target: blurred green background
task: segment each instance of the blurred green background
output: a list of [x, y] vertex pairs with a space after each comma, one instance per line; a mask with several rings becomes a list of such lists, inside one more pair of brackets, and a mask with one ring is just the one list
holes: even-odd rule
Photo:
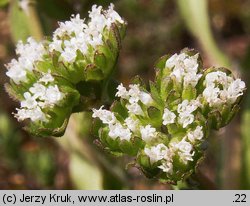
[[[4, 64], [8, 63], [15, 55], [15, 45], [20, 38], [24, 40], [29, 36], [33, 36], [38, 40], [46, 36], [50, 36], [56, 27], [58, 21], [68, 20], [71, 14], [80, 13], [82, 18], [87, 17], [87, 12], [93, 4], [108, 6], [111, 1], [105, 0], [32, 0], [25, 6], [26, 1], [10, 0], [0, 0], [0, 94], [0, 189], [172, 189], [171, 185], [161, 184], [154, 180], [147, 180], [136, 167], [125, 166], [131, 159], [127, 157], [115, 158], [101, 150], [95, 142], [96, 137], [91, 136], [91, 114], [87, 113], [73, 115], [68, 126], [65, 136], [60, 138], [39, 138], [31, 136], [21, 129], [22, 125], [16, 121], [11, 113], [15, 111], [17, 103], [10, 99], [4, 90], [4, 83], [8, 80], [5, 74], [6, 70]], [[231, 68], [237, 77], [241, 77], [248, 84], [250, 77], [250, 0], [113, 0], [116, 10], [128, 23], [127, 35], [124, 41], [117, 67], [116, 78], [126, 85], [133, 76], [140, 75], [146, 80], [154, 78], [153, 64], [157, 59], [167, 53], [175, 53], [186, 47], [197, 49], [202, 55], [206, 68], [213, 65]], [[190, 183], [189, 188], [212, 189], [250, 189], [250, 96], [247, 95], [241, 105], [242, 108], [240, 112], [229, 125], [219, 131], [214, 132], [210, 135], [209, 146], [204, 161], [200, 164], [197, 178], [200, 182], [200, 186]], [[24, 11], [20, 6], [21, 2], [24, 7]]]

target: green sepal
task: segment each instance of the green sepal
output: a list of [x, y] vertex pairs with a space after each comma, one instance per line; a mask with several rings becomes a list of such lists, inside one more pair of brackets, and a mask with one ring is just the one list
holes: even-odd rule
[[221, 113], [222, 118], [223, 122], [222, 120], [222, 124], [221, 126], [223, 127], [227, 125], [238, 112], [240, 108], [241, 107], [237, 104], [232, 107], [234, 108], [224, 106]]
[[16, 91], [9, 83], [5, 83], [4, 86], [5, 90], [8, 94], [10, 98], [17, 102], [21, 101], [23, 98], [22, 94]]
[[162, 125], [162, 113], [158, 108], [151, 106], [147, 109], [147, 111], [149, 119], [149, 121], [153, 126], [154, 127], [158, 128], [159, 127]]
[[95, 65], [94, 64], [91, 64], [87, 65], [87, 66], [84, 71], [85, 73], [86, 82], [87, 81], [94, 80], [99, 81], [103, 79], [104, 79], [104, 75], [102, 70]]
[[150, 88], [150, 92], [152, 97], [156, 102], [158, 104], [162, 106], [164, 106], [164, 104], [161, 98], [160, 99], [160, 95], [155, 83], [151, 81], [149, 82]]
[[61, 126], [57, 128], [54, 128], [38, 127], [36, 124], [32, 123], [28, 126], [25, 126], [24, 129], [25, 130], [31, 134], [38, 137], [49, 137], [47, 136], [59, 137], [63, 136], [67, 127], [69, 119], [69, 118], [70, 117], [66, 118]]
[[108, 134], [109, 133], [109, 129], [106, 127], [102, 128], [100, 128], [99, 133], [99, 135], [101, 142], [104, 146], [105, 147], [107, 147], [110, 151], [115, 152], [120, 152], [118, 153], [122, 152], [119, 148], [119, 142], [118, 138], [114, 139], [110, 138]]
[[217, 110], [215, 110], [211, 112], [208, 114], [209, 122], [210, 120], [210, 125], [212, 128], [217, 130], [221, 128], [222, 124], [222, 118], [220, 112]]
[[104, 54], [100, 52], [97, 50], [94, 55], [94, 62], [97, 67], [102, 69], [102, 72], [106, 75], [108, 75], [110, 71], [106, 71], [107, 67], [107, 59]]
[[140, 76], [136, 75], [133, 79], [132, 77], [131, 83], [133, 84], [137, 84], [141, 86], [142, 88], [146, 88], [146, 84], [145, 83]]
[[109, 45], [111, 50], [113, 50], [111, 51], [117, 54], [121, 47], [121, 39], [118, 28], [117, 27], [115, 23], [112, 23], [109, 31], [108, 39], [106, 40], [108, 45]]
[[171, 78], [167, 76], [165, 77], [161, 80], [160, 89], [161, 98], [165, 101], [168, 96], [170, 92], [173, 88], [173, 82]]
[[140, 166], [141, 171], [143, 172], [145, 176], [149, 178], [153, 178], [157, 176], [160, 172], [160, 170], [157, 166], [157, 163], [151, 164], [150, 161], [149, 157], [145, 155], [141, 152], [137, 157], [136, 162], [137, 160], [137, 162]]
[[[159, 71], [163, 72], [163, 70], [165, 67], [166, 61], [169, 59], [170, 55], [165, 55], [161, 57], [155, 62], [154, 67], [154, 68], [159, 69]], [[164, 76], [162, 75], [164, 74], [160, 74], [160, 77]], [[157, 74], [156, 76], [158, 76]]]
[[137, 154], [138, 150], [139, 149], [135, 147], [131, 142], [124, 140], [120, 141], [120, 142], [119, 146], [122, 152], [131, 156], [135, 156]]
[[185, 87], [184, 88], [182, 92], [182, 99], [184, 100], [186, 99], [190, 101], [191, 100], [196, 99], [197, 93], [196, 89], [190, 84]]
[[114, 101], [112, 105], [111, 106], [110, 110], [113, 112], [118, 114], [124, 118], [122, 119], [124, 119], [128, 117], [128, 112], [126, 108], [122, 106], [121, 102], [117, 101]]

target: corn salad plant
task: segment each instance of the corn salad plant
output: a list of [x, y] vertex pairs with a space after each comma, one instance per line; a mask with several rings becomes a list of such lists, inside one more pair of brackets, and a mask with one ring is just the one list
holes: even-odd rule
[[[114, 9], [113, 3], [106, 11], [100, 6], [94, 5], [89, 13], [89, 20], [81, 19], [79, 15], [72, 15], [70, 21], [60, 22], [52, 37], [39, 42], [30, 37], [25, 44], [21, 41], [17, 44], [16, 53], [18, 57], [6, 65], [7, 69], [6, 75], [10, 78], [10, 82], [4, 86], [11, 97], [19, 102], [20, 106], [13, 115], [20, 121], [25, 121], [25, 129], [36, 136], [63, 136], [71, 113], [93, 110], [93, 132], [97, 136], [104, 151], [117, 155], [128, 155], [134, 157], [134, 163], [148, 178], [156, 178], [161, 181], [174, 184], [192, 174], [204, 156], [204, 152], [207, 148], [207, 139], [210, 131], [214, 129], [218, 130], [228, 124], [239, 109], [239, 104], [246, 89], [245, 83], [240, 78], [235, 78], [231, 71], [225, 68], [212, 67], [205, 70], [199, 53], [193, 50], [185, 49], [178, 54], [164, 56], [155, 63], [155, 80], [149, 83], [149, 88], [139, 77], [135, 78], [127, 88], [122, 83], [117, 86], [117, 91], [115, 95], [109, 94], [109, 85], [113, 83], [112, 76], [121, 47], [121, 42], [125, 35], [126, 23]], [[107, 103], [110, 97], [114, 103]]]

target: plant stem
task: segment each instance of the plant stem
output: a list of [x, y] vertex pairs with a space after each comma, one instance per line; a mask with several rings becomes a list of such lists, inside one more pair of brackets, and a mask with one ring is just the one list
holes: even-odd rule
[[65, 137], [57, 139], [58, 143], [67, 151], [70, 153], [73, 152], [77, 153], [82, 158], [90, 162], [98, 167], [110, 172], [113, 176], [121, 181], [128, 188], [130, 188], [130, 186], [126, 176], [123, 170], [118, 166], [112, 162], [112, 163], [107, 160], [103, 154], [101, 154], [93, 148], [93, 146], [89, 144], [85, 141], [85, 142], [81, 139], [77, 130], [76, 125], [80, 123], [79, 122], [75, 120], [74, 116], [72, 116], [66, 131]]

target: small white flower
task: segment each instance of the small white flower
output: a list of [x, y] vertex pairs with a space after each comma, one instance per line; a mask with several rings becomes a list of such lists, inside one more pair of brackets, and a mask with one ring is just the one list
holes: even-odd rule
[[46, 103], [46, 104], [50, 105], [54, 105], [56, 104], [64, 98], [64, 94], [60, 92], [57, 85], [53, 86], [49, 86], [46, 90], [46, 92], [44, 98], [44, 99]]
[[37, 102], [35, 98], [32, 96], [31, 95], [29, 92], [25, 92], [24, 95], [25, 100], [21, 101], [21, 107], [24, 108], [24, 107], [30, 109], [32, 109], [36, 107], [37, 106]]
[[124, 128], [124, 126], [120, 131], [120, 132], [119, 136], [121, 140], [125, 140], [129, 141], [131, 138], [132, 133], [130, 131], [128, 128]]
[[149, 106], [152, 105], [153, 101], [153, 100], [150, 94], [149, 94], [145, 92], [141, 91], [139, 95], [139, 98], [141, 102], [145, 105]]
[[61, 56], [60, 60], [70, 63], [74, 62], [77, 55], [77, 50], [81, 51], [82, 54], [87, 54], [89, 50], [88, 49], [90, 45], [94, 50], [98, 46], [103, 44], [103, 32], [105, 28], [110, 29], [111, 24], [118, 22], [122, 24], [126, 23], [122, 19], [117, 12], [115, 12], [113, 8], [114, 7], [111, 3], [108, 10], [104, 11], [103, 10], [102, 6], [93, 5], [91, 11], [89, 11], [89, 15], [90, 21], [86, 25], [83, 18], [82, 20], [79, 14], [75, 15], [72, 15], [70, 21], [60, 22], [59, 24], [59, 28], [57, 28], [53, 35], [53, 40], [49, 46], [49, 51], [52, 52], [55, 50], [60, 52]]
[[185, 67], [186, 72], [189, 73], [195, 74], [197, 73], [198, 65], [197, 58], [198, 60], [198, 52], [196, 55], [190, 56], [186, 58], [183, 62]]
[[29, 90], [33, 95], [35, 99], [38, 98], [42, 97], [41, 98], [43, 99], [46, 93], [46, 87], [43, 85], [39, 83], [35, 83]]
[[177, 82], [181, 82], [183, 77], [185, 74], [184, 67], [180, 66], [175, 66], [172, 73], [170, 75], [172, 78], [174, 76], [176, 78]]
[[[23, 59], [23, 62], [25, 62], [24, 60], [29, 63], [33, 64], [35, 61], [42, 60], [43, 55], [47, 52], [46, 51], [42, 43], [40, 42], [35, 41], [32, 37], [28, 37], [26, 45], [25, 43], [24, 45], [22, 41], [19, 41], [17, 45], [16, 52], [19, 56], [20, 54], [20, 58]], [[29, 68], [29, 66], [24, 65], [22, 66], [28, 70], [33, 70], [34, 68], [35, 67]]]
[[120, 130], [122, 129], [122, 125], [119, 123], [115, 123], [117, 124], [110, 124], [109, 127], [109, 131], [108, 135], [113, 139], [117, 139], [115, 138], [119, 137]]
[[132, 133], [130, 131], [128, 128], [124, 128], [120, 123], [115, 123], [117, 124], [110, 124], [109, 127], [109, 136], [114, 139], [117, 139], [115, 138], [120, 137], [121, 140], [125, 140], [129, 141], [131, 138]]
[[187, 73], [184, 77], [184, 87], [188, 87], [186, 86], [191, 85], [193, 87], [195, 87], [197, 84], [199, 80], [202, 76], [202, 74]]
[[189, 114], [190, 114], [196, 110], [200, 104], [198, 100], [191, 100], [190, 102], [187, 100], [183, 100], [182, 103], [179, 104], [177, 110], [177, 111], [180, 115]]
[[125, 119], [125, 123], [129, 129], [133, 132], [137, 132], [139, 128], [139, 125], [140, 123], [138, 119], [135, 119], [131, 117], [129, 117]]
[[210, 106], [215, 106], [219, 105], [223, 103], [221, 99], [219, 97], [220, 93], [220, 89], [217, 87], [209, 86], [204, 89], [203, 94], [204, 99], [208, 102]]
[[144, 141], [148, 142], [157, 137], [157, 133], [155, 128], [154, 128], [150, 125], [146, 125], [145, 127], [141, 126], [140, 129], [141, 136]]
[[22, 109], [18, 109], [17, 107], [16, 111], [17, 109], [17, 113], [14, 113], [14, 117], [18, 119], [18, 121], [22, 121], [29, 118], [30, 115], [29, 114], [28, 110], [23, 108]]
[[166, 108], [164, 109], [163, 120], [163, 125], [167, 125], [175, 122], [176, 115], [174, 115], [176, 114], [172, 112]]
[[70, 63], [74, 62], [77, 55], [76, 53], [76, 49], [73, 47], [76, 45], [72, 45], [71, 46], [70, 41], [65, 41], [65, 44], [66, 46], [64, 50], [61, 54], [61, 59], [62, 57], [63, 61]]
[[133, 84], [129, 85], [130, 88], [128, 92], [130, 96], [129, 101], [131, 104], [136, 103], [140, 100], [140, 96], [141, 92], [139, 87], [140, 86], [136, 84]]
[[114, 5], [111, 3], [108, 9], [105, 13], [106, 19], [107, 17], [107, 22], [106, 24], [108, 28], [111, 26], [111, 23], [116, 22], [116, 21], [122, 24], [124, 24], [125, 23], [123, 19], [120, 16], [114, 9]]
[[114, 124], [118, 121], [117, 120], [114, 114], [114, 113], [111, 112], [107, 110], [101, 108], [105, 107], [103, 106], [101, 107], [99, 108], [101, 109], [96, 110], [98, 109], [93, 109], [93, 113], [92, 117], [94, 118], [98, 118], [105, 124]]
[[43, 55], [47, 52], [46, 51], [42, 43], [40, 43], [36, 42], [33, 38], [29, 37], [26, 44], [25, 43], [24, 45], [22, 41], [19, 41], [17, 45], [16, 52], [19, 56], [18, 60], [13, 59], [10, 63], [6, 65], [6, 66], [8, 70], [5, 74], [10, 77], [17, 85], [21, 82], [26, 82], [27, 80], [26, 74], [27, 72], [25, 71], [31, 71], [35, 69], [35, 62], [39, 60], [42, 60]]
[[229, 84], [233, 81], [233, 78], [229, 76], [224, 72], [218, 71], [214, 72], [211, 72], [206, 75], [205, 82], [205, 86], [207, 87], [211, 87], [211, 86], [215, 87], [217, 85], [215, 84], [220, 84], [227, 88]]
[[48, 73], [44, 74], [42, 78], [40, 78], [38, 82], [44, 82], [46, 86], [49, 82], [53, 82], [54, 80], [53, 76], [51, 74], [49, 70]]
[[55, 50], [55, 51], [62, 52], [63, 51], [62, 48], [62, 43], [63, 41], [62, 40], [54, 39], [53, 42], [52, 41], [49, 45], [49, 51], [52, 52]]
[[126, 107], [128, 110], [128, 112], [132, 114], [144, 116], [144, 113], [142, 109], [138, 103], [134, 103], [130, 104], [127, 104]]
[[41, 109], [40, 107], [36, 107], [36, 108], [29, 110], [30, 117], [31, 121], [35, 122], [36, 121], [48, 122], [47, 121], [46, 117], [45, 115]]
[[201, 77], [201, 74], [197, 74], [198, 68], [198, 60], [197, 62], [198, 57], [198, 53], [192, 56], [188, 56], [187, 54], [183, 53], [182, 53], [178, 55], [176, 54], [170, 57], [166, 62], [165, 67], [172, 69], [170, 76], [175, 78], [177, 81], [177, 82], [181, 83], [184, 78], [184, 86], [186, 86], [190, 84], [194, 87], [195, 87], [198, 81]]
[[17, 113], [15, 114], [14, 115], [16, 119], [17, 117], [18, 121], [22, 121], [26, 119], [32, 119], [30, 120], [34, 122], [39, 121], [46, 122], [48, 121], [45, 115], [40, 108], [41, 107], [34, 107], [36, 108], [28, 109], [17, 109]]
[[194, 151], [192, 153], [193, 147], [190, 143], [186, 141], [186, 138], [183, 138], [180, 142], [176, 143], [176, 142], [171, 143], [170, 145], [174, 151], [177, 151], [181, 161], [185, 164], [187, 164], [189, 160], [190, 161], [193, 161]]
[[71, 36], [73, 34], [71, 33], [78, 34], [84, 31], [82, 30], [88, 26], [84, 23], [84, 20], [80, 19], [80, 15], [78, 14], [76, 15], [72, 15], [70, 21], [60, 22], [59, 23], [59, 28], [57, 28], [54, 32], [53, 36], [53, 40], [55, 40], [59, 38], [61, 38], [65, 35], [67, 35]]
[[26, 71], [20, 68], [14, 67], [13, 67], [9, 69], [6, 73], [7, 76], [13, 80], [15, 84], [19, 84], [21, 82], [25, 82], [27, 81], [26, 72]]
[[194, 115], [192, 114], [181, 114], [183, 115], [179, 115], [179, 117], [178, 121], [183, 127], [184, 128], [185, 128], [189, 125], [193, 123], [194, 119]]
[[117, 91], [118, 90], [115, 96], [120, 97], [124, 99], [127, 99], [129, 96], [128, 92], [125, 87], [124, 87], [122, 83], [117, 87]]
[[162, 144], [159, 144], [150, 148], [145, 148], [144, 150], [145, 154], [150, 158], [151, 165], [152, 164], [164, 158], [164, 157], [168, 151], [168, 149], [165, 145], [161, 143]]
[[169, 161], [165, 162], [161, 165], [157, 167], [160, 168], [163, 172], [171, 174], [173, 173], [173, 163], [171, 162], [167, 162]]
[[177, 63], [177, 59], [178, 55], [176, 54], [173, 55], [169, 58], [168, 59], [166, 62], [165, 67], [168, 68], [173, 68]]
[[197, 140], [201, 140], [203, 138], [204, 134], [202, 128], [203, 130], [202, 126], [197, 126], [195, 130], [188, 133], [187, 136], [188, 140], [192, 143], [193, 143]]
[[234, 103], [237, 99], [239, 96], [243, 95], [243, 91], [244, 91], [246, 87], [245, 82], [241, 81], [241, 79], [236, 79], [236, 80], [232, 82], [228, 88], [227, 93], [227, 97], [230, 102], [230, 103]]

